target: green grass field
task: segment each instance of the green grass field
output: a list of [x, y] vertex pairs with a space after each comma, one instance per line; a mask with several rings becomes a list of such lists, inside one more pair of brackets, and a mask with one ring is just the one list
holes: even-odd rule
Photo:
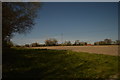
[[112, 56], [100, 54], [91, 54], [83, 52], [76, 52], [61, 50], [56, 50], [38, 49], [30, 49], [14, 48], [12, 49], [3, 51], [3, 75], [2, 73], [3, 78], [31, 78], [34, 80], [38, 80], [36, 79], [43, 80], [49, 79], [51, 78], [55, 80], [59, 78], [61, 78], [65, 80], [67, 79], [86, 78], [93, 79], [102, 78], [106, 79], [111, 78], [116, 78], [118, 73], [118, 57], [116, 56]]

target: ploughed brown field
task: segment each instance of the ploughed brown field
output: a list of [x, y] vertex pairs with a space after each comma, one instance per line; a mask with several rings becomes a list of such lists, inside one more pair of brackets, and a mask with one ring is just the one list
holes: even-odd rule
[[70, 50], [78, 52], [87, 52], [92, 53], [101, 54], [112, 55], [117, 56], [118, 54], [118, 47], [119, 46], [115, 45], [106, 46], [108, 45], [104, 46], [55, 46], [41, 47], [33, 47], [31, 48], [40, 49], [49, 49], [62, 50]]

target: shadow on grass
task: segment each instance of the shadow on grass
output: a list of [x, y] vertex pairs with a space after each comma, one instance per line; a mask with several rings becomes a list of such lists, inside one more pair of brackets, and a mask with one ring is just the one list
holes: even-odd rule
[[[4, 48], [2, 58], [3, 56], [3, 73], [2, 75], [3, 79], [9, 78], [21, 79], [19, 78], [27, 79], [29, 78], [35, 80], [40, 79], [45, 80], [50, 78], [55, 79], [71, 79], [82, 78], [82, 80], [85, 79], [96, 80], [94, 79], [104, 80], [104, 78], [108, 78], [112, 75], [116, 74], [117, 72], [117, 57], [115, 56], [102, 55], [98, 54], [93, 54], [78, 52], [67, 51], [65, 50], [56, 50], [38, 49], [32, 49], [16, 48], [12, 48], [10, 49], [5, 49]], [[67, 53], [69, 52], [69, 54]]]

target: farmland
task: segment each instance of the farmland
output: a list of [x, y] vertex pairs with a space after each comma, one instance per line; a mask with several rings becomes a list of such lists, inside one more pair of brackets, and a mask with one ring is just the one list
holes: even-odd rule
[[62, 50], [70, 50], [78, 52], [87, 52], [92, 53], [101, 54], [112, 55], [117, 56], [118, 54], [118, 46], [116, 45], [108, 45], [110, 46], [104, 45], [106, 46], [56, 46], [42, 47], [33, 47], [31, 48], [38, 49], [49, 49]]

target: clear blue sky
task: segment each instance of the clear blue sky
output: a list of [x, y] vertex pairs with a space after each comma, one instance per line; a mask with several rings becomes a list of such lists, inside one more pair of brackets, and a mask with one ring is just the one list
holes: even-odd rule
[[75, 40], [86, 41], [89, 43], [92, 43], [96, 41], [104, 40], [105, 38], [109, 38], [113, 40], [117, 40], [118, 38], [118, 6], [117, 2], [102, 2], [104, 3], [98, 2], [43, 2], [42, 5], [41, 9], [39, 10], [37, 14], [38, 14], [37, 18], [35, 19], [35, 23], [36, 23], [30, 33], [23, 35], [25, 34], [16, 34], [16, 36], [14, 36], [12, 40], [14, 43], [21, 44], [29, 44], [35, 42], [42, 43], [48, 38], [56, 38], [60, 43], [61, 41], [61, 35], [63, 32], [63, 41], [68, 40], [74, 42]]

